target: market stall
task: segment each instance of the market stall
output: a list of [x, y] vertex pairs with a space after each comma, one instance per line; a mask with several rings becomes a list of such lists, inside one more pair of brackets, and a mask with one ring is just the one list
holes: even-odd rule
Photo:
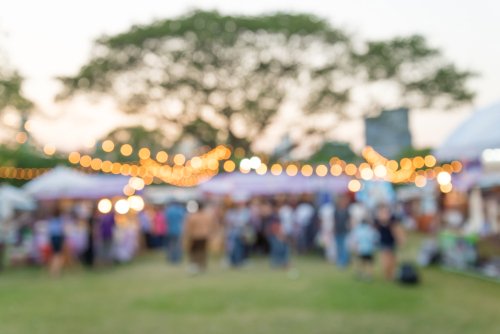
[[227, 194], [244, 193], [248, 195], [262, 195], [277, 194], [281, 193], [286, 194], [317, 193], [323, 192], [336, 193], [346, 192], [348, 183], [350, 178], [341, 176], [336, 177], [332, 176], [321, 177], [317, 176], [311, 176], [307, 177], [302, 175], [290, 176], [283, 174], [277, 176], [269, 174], [263, 175], [259, 175], [255, 173], [232, 173], [219, 175], [199, 186], [199, 190], [203, 193], [220, 195]]

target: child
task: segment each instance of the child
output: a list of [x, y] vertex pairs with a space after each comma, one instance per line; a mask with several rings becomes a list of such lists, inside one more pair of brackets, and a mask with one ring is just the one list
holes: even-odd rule
[[359, 258], [358, 274], [361, 279], [365, 279], [370, 280], [372, 277], [372, 270], [374, 259], [375, 252], [379, 237], [378, 233], [372, 225], [364, 218], [355, 228], [352, 233], [353, 241], [356, 252]]

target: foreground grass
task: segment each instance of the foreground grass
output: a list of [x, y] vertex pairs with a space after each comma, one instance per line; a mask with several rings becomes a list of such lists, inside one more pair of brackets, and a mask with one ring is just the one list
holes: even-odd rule
[[265, 260], [257, 260], [247, 269], [236, 271], [221, 268], [214, 262], [206, 275], [188, 278], [184, 269], [167, 266], [160, 255], [140, 259], [133, 264], [106, 271], [92, 272], [77, 271], [69, 272], [59, 280], [50, 280], [45, 272], [37, 270], [21, 270], [4, 273], [0, 275], [0, 334], [27, 333], [227, 333], [385, 333], [500, 333], [500, 285], [435, 270], [424, 271], [424, 285], [414, 288], [406, 288], [379, 280], [369, 283], [355, 281], [351, 272], [340, 272], [317, 258], [295, 259], [295, 265], [301, 274], [298, 279], [289, 279], [285, 272], [270, 270]]

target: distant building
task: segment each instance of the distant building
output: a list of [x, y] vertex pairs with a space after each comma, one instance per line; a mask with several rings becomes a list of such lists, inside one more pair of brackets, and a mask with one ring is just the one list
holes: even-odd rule
[[389, 158], [395, 158], [402, 150], [412, 146], [412, 138], [409, 126], [409, 110], [404, 108], [399, 109], [383, 111], [379, 116], [375, 117], [365, 118], [365, 133], [366, 145], [371, 146], [381, 154]]

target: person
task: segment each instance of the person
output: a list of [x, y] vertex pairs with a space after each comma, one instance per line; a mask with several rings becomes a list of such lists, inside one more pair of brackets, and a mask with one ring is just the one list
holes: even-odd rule
[[361, 219], [352, 232], [352, 241], [358, 257], [358, 276], [362, 279], [370, 280], [372, 277], [372, 269], [377, 243], [378, 245], [379, 236], [377, 231], [370, 223], [367, 219]]
[[114, 213], [110, 212], [101, 216], [99, 223], [100, 259], [103, 264], [108, 265], [112, 263], [114, 259], [113, 248], [113, 241], [115, 225], [115, 220]]
[[148, 205], [144, 210], [140, 211], [137, 215], [138, 220], [142, 237], [142, 244], [143, 248], [148, 249], [153, 249], [154, 245], [152, 231], [152, 227], [154, 215], [155, 214], [153, 208]]
[[327, 261], [331, 263], [335, 263], [335, 244], [333, 240], [333, 234], [334, 218], [335, 208], [334, 204], [331, 199], [320, 206], [318, 215], [320, 220], [320, 232], [321, 242], [324, 249], [324, 254]]
[[262, 210], [262, 218], [266, 231], [270, 246], [270, 257], [271, 267], [278, 268], [288, 269], [289, 263], [289, 248], [284, 231], [282, 223], [280, 220], [279, 212], [276, 204], [274, 201], [268, 199], [263, 202], [261, 210]]
[[336, 263], [339, 268], [344, 268], [348, 266], [349, 262], [349, 251], [347, 245], [347, 240], [351, 225], [351, 218], [349, 208], [350, 201], [349, 196], [343, 195], [338, 198], [337, 202], [337, 206], [334, 212], [334, 224], [333, 228], [334, 236], [336, 247]]
[[251, 199], [249, 206], [250, 216], [250, 223], [255, 233], [255, 240], [253, 244], [252, 250], [253, 254], [259, 254], [261, 255], [269, 253], [269, 246], [268, 241], [263, 225], [261, 214], [261, 200], [258, 196]]
[[6, 247], [7, 235], [7, 221], [8, 220], [4, 221], [0, 219], [0, 273], [3, 269], [4, 263], [4, 256]]
[[207, 210], [203, 202], [198, 202], [198, 210], [187, 215], [185, 223], [184, 238], [185, 245], [188, 250], [190, 263], [189, 270], [190, 274], [197, 274], [205, 271], [207, 267], [207, 256], [208, 242], [216, 227], [215, 218], [211, 211]]
[[297, 230], [296, 232], [297, 244], [297, 248], [299, 253], [303, 253], [307, 252], [310, 248], [310, 236], [311, 224], [313, 224], [315, 213], [315, 209], [309, 200], [303, 199], [298, 205], [295, 210], [295, 222]]
[[52, 255], [50, 260], [49, 269], [51, 276], [55, 277], [59, 277], [61, 273], [64, 262], [63, 252], [64, 244], [64, 221], [59, 207], [56, 207], [52, 215], [48, 221], [48, 230], [50, 243], [51, 247]]
[[250, 228], [250, 222], [251, 216], [250, 211], [246, 204], [246, 198], [243, 195], [234, 197], [234, 206], [226, 213], [225, 220], [227, 228], [227, 247], [229, 264], [233, 267], [241, 266], [244, 262], [245, 258], [245, 244], [244, 235], [246, 230]]
[[152, 228], [153, 242], [154, 248], [163, 248], [165, 244], [166, 237], [167, 231], [167, 224], [165, 215], [164, 210], [161, 206], [157, 206], [155, 210], [152, 223]]
[[387, 280], [393, 280], [394, 278], [396, 266], [396, 253], [398, 245], [401, 245], [404, 241], [404, 232], [398, 220], [391, 212], [390, 207], [386, 204], [381, 204], [376, 208], [375, 227], [379, 231], [380, 239], [380, 244], [379, 242], [381, 261], [384, 278]]
[[98, 221], [99, 217], [99, 212], [96, 207], [94, 207], [91, 214], [86, 218], [86, 245], [85, 249], [82, 254], [82, 261], [84, 265], [88, 268], [92, 268], [94, 266], [95, 258], [95, 237], [94, 239], [96, 222]]
[[165, 216], [167, 224], [167, 239], [166, 246], [167, 258], [171, 263], [176, 264], [180, 263], [182, 259], [182, 244], [181, 239], [183, 227], [186, 216], [186, 211], [185, 206], [178, 202], [172, 202], [165, 210]]
[[278, 213], [282, 228], [283, 233], [288, 245], [293, 237], [294, 227], [294, 212], [293, 208], [286, 199], [280, 203]]

